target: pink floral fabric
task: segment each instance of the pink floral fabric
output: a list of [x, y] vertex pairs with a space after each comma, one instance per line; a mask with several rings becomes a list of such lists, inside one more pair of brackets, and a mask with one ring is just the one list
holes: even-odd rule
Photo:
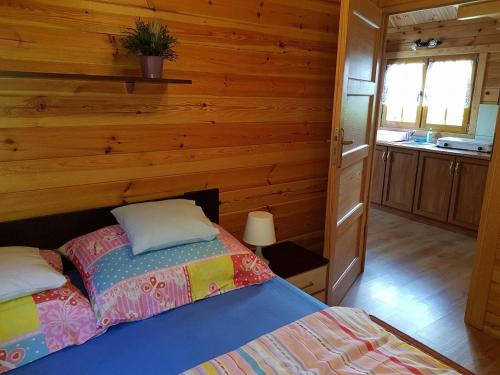
[[50, 265], [56, 270], [61, 273], [63, 272], [63, 265], [61, 255], [55, 251], [51, 250], [39, 250], [40, 255], [46, 260], [49, 265]]
[[42, 331], [46, 339], [46, 343], [50, 353], [71, 345], [82, 344], [97, 334], [97, 322], [95, 316], [88, 300], [72, 284], [67, 284], [66, 287], [60, 288], [50, 291], [50, 296], [46, 296], [44, 301], [37, 305]]
[[118, 288], [111, 288], [96, 297], [96, 303], [108, 312], [102, 321], [104, 325], [124, 320], [136, 320], [144, 318], [144, 314], [151, 316], [162, 312], [191, 302], [190, 297], [189, 285], [186, 280], [186, 276], [182, 267], [158, 271], [145, 278], [143, 275], [129, 279]]
[[72, 240], [67, 243], [61, 248], [64, 254], [69, 257], [72, 261], [77, 263], [76, 266], [83, 269], [88, 269], [101, 258], [105, 256], [109, 253], [118, 248], [128, 245], [129, 241], [124, 231], [121, 226], [117, 224], [103, 228]]
[[89, 302], [78, 289], [69, 282], [62, 287], [23, 297], [0, 304], [0, 373], [11, 370], [69, 346], [81, 344], [105, 331], [98, 327], [96, 318]]

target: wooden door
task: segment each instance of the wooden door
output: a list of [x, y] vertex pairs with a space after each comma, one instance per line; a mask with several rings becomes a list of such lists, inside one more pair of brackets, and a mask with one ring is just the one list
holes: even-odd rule
[[382, 11], [369, 0], [342, 0], [341, 8], [335, 91], [333, 114], [332, 154], [330, 163], [325, 234], [325, 256], [330, 260], [328, 298], [329, 304], [338, 304], [362, 270], [364, 264], [366, 220], [367, 216], [372, 159], [374, 140], [377, 84], [382, 40]]
[[454, 174], [455, 162], [455, 157], [443, 154], [422, 152], [420, 154], [416, 190], [413, 213], [429, 218], [445, 222], [447, 221]]
[[471, 158], [457, 157], [454, 169], [454, 177], [448, 221], [453, 224], [474, 230], [478, 230], [488, 170], [489, 161], [475, 159]]
[[376, 146], [373, 157], [373, 169], [372, 173], [371, 194], [371, 203], [382, 204], [383, 191], [384, 187], [384, 181], [386, 164], [386, 160], [388, 148], [385, 146]]
[[382, 204], [386, 206], [409, 212], [411, 212], [413, 204], [418, 163], [419, 151], [401, 148], [389, 147], [387, 156], [383, 199]]

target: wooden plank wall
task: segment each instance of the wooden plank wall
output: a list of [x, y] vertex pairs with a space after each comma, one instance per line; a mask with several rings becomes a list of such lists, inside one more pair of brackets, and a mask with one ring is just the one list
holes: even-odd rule
[[[500, 196], [497, 191], [500, 184], [500, 152], [496, 151], [492, 155], [489, 170], [485, 196], [482, 212], [481, 221], [476, 249], [474, 264], [468, 298], [468, 302], [465, 319], [468, 323], [500, 339]], [[500, 146], [500, 139], [497, 135], [494, 142], [494, 150], [498, 150]], [[497, 120], [500, 121], [500, 113]]]
[[[491, 236], [488, 242], [481, 242], [480, 245], [494, 244], [494, 249], [495, 255], [492, 261], [493, 266], [491, 275], [489, 278], [489, 291], [487, 296], [487, 300], [484, 318], [484, 330], [496, 337], [500, 339], [500, 225], [500, 200], [497, 193], [492, 193], [496, 196], [491, 199], [487, 217], [483, 219], [485, 228], [484, 230], [487, 235]], [[497, 187], [500, 186], [500, 171], [498, 167], [500, 164], [500, 152], [495, 154], [495, 168], [491, 174], [493, 181], [493, 186]]]
[[339, 13], [339, 0], [106, 0], [94, 1], [72, 0], [20, 0], [0, 2], [0, 70], [14, 70], [115, 75], [139, 75], [136, 57], [127, 55], [118, 42], [120, 33], [133, 24], [136, 16], [164, 20], [180, 41], [178, 62], [165, 64], [165, 77], [193, 79], [193, 85], [158, 85], [138, 83], [134, 94], [128, 94], [122, 82], [65, 81], [0, 78], [0, 221], [4, 221], [173, 195], [185, 191], [214, 187], [222, 189], [221, 224], [237, 235], [241, 235], [248, 210], [264, 209], [274, 212], [279, 240], [294, 239], [321, 252], [323, 234], [328, 155]]
[[[426, 40], [430, 38], [436, 38], [442, 41], [442, 45], [436, 48], [436, 51], [440, 48], [475, 46], [491, 44], [500, 44], [500, 24], [498, 20], [490, 18], [483, 18], [479, 19], [467, 20], [461, 21], [457, 20], [434, 22], [423, 24], [388, 29], [386, 52], [408, 52], [412, 42], [418, 39]], [[498, 101], [498, 93], [500, 86], [500, 53], [489, 53], [488, 58], [481, 102], [487, 103]]]

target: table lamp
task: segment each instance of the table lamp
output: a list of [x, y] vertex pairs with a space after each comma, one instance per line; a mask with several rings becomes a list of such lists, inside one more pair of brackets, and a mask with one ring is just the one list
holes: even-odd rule
[[267, 261], [264, 257], [262, 251], [262, 246], [268, 246], [274, 244], [276, 240], [273, 217], [271, 213], [264, 211], [255, 211], [248, 214], [246, 225], [243, 238], [243, 241], [248, 244], [256, 246], [255, 254], [265, 261]]

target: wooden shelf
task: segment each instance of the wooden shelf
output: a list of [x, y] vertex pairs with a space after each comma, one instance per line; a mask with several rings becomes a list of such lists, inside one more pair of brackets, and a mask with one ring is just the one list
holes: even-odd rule
[[80, 74], [58, 73], [31, 72], [13, 71], [0, 71], [0, 77], [10, 77], [23, 78], [44, 79], [69, 80], [103, 81], [117, 81], [124, 82], [129, 93], [133, 92], [136, 82], [140, 82], [162, 84], [192, 84], [192, 80], [178, 79], [167, 79], [169, 78], [154, 79], [141, 77], [125, 76], [114, 76], [94, 75]]

